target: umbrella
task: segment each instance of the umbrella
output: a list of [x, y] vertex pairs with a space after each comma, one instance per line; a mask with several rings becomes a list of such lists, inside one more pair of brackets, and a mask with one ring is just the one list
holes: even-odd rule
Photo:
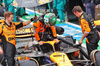
[[[18, 7], [34, 7], [34, 11], [35, 11], [35, 7], [48, 3], [54, 1], [52, 0], [14, 0], [13, 2], [13, 6]], [[36, 12], [35, 15], [36, 17]]]
[[50, 2], [54, 0], [15, 0], [15, 4], [17, 4], [17, 7], [36, 7]]

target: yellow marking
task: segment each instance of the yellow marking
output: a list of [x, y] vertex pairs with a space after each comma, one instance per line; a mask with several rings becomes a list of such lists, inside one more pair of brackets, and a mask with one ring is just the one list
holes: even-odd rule
[[59, 52], [55, 52], [51, 54], [50, 57], [50, 58], [52, 61], [57, 63], [57, 66], [73, 66], [67, 55], [64, 53]]
[[47, 2], [51, 2], [49, 0], [45, 0]]
[[51, 1], [48, 0], [44, 0], [46, 1], [40, 0], [39, 3], [42, 4], [49, 2]]
[[[26, 34], [26, 35], [18, 35], [18, 36], [15, 36], [16, 38], [21, 38], [21, 37], [31, 37], [32, 36], [31, 34]], [[33, 34], [34, 35], [34, 34]]]
[[41, 0], [38, 2], [41, 4], [43, 4], [46, 3]]
[[55, 49], [54, 44], [57, 42], [55, 41], [47, 41], [42, 43], [50, 43], [48, 44], [52, 45], [54, 51], [55, 53]]

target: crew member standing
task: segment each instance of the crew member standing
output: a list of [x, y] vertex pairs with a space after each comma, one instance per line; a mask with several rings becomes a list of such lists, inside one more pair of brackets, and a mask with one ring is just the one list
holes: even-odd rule
[[53, 5], [53, 9], [57, 9], [57, 10], [60, 20], [61, 24], [63, 22], [65, 22], [65, 18], [64, 11], [64, 5], [66, 4], [66, 0], [54, 0]]
[[[14, 56], [15, 58], [16, 48], [16, 44], [15, 33], [17, 29], [29, 24], [30, 23], [35, 19], [33, 18], [32, 18], [29, 20], [24, 22], [20, 22], [16, 23], [12, 22], [13, 20], [13, 13], [9, 11], [7, 11], [4, 13], [5, 21], [4, 22], [0, 24], [0, 34], [2, 41], [3, 47], [4, 55], [6, 62], [7, 65], [5, 66], [14, 66], [15, 65]], [[2, 55], [2, 51], [0, 47], [0, 52]]]
[[91, 52], [91, 51], [95, 49], [97, 49], [98, 46], [99, 36], [98, 32], [94, 25], [94, 21], [92, 17], [90, 17], [92, 16], [88, 14], [84, 12], [83, 12], [82, 8], [79, 6], [75, 6], [72, 11], [76, 16], [76, 17], [81, 18], [79, 20], [80, 24], [83, 34], [80, 40], [79, 41], [80, 44], [82, 44], [84, 38], [86, 37], [86, 43], [88, 54], [89, 56]]

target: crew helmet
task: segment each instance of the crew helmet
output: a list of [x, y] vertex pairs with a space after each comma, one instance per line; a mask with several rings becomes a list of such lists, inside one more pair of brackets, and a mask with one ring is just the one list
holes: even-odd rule
[[57, 19], [54, 13], [47, 13], [44, 17], [44, 23], [47, 24], [45, 25], [50, 24], [50, 26], [52, 26], [56, 24], [56, 21]]

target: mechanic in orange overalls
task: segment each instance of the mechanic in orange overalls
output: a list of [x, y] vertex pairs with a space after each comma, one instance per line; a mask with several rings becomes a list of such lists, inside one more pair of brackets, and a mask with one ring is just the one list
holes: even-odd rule
[[44, 19], [41, 17], [39, 18], [42, 20], [38, 20], [33, 23], [33, 28], [35, 31], [35, 37], [37, 41], [38, 41], [40, 46], [41, 46], [43, 52], [45, 53], [49, 51], [49, 49], [43, 45], [43, 42], [46, 41], [50, 41], [55, 40], [57, 44], [58, 42], [59, 44], [59, 40], [57, 38], [56, 30], [54, 25], [56, 24], [56, 19], [55, 14], [51, 13], [46, 14], [44, 17], [43, 15]]
[[79, 20], [80, 24], [83, 34], [83, 35], [79, 41], [80, 44], [82, 44], [84, 38], [86, 37], [86, 44], [88, 53], [88, 57], [89, 56], [92, 50], [97, 49], [98, 46], [99, 36], [97, 29], [95, 27], [93, 18], [89, 15], [87, 13], [83, 12], [82, 8], [79, 6], [75, 6], [72, 11], [76, 16], [76, 17], [81, 18]]
[[[16, 23], [12, 22], [13, 20], [13, 13], [9, 11], [7, 11], [4, 13], [5, 21], [4, 22], [0, 24], [0, 34], [2, 41], [3, 46], [4, 56], [6, 61], [6, 65], [2, 65], [5, 66], [14, 66], [15, 64], [14, 58], [15, 56], [16, 50], [16, 46], [15, 33], [17, 29], [29, 24], [30, 23], [34, 20], [35, 17], [30, 19], [30, 20], [24, 22], [20, 22]], [[2, 53], [1, 49], [0, 48], [0, 53]]]

